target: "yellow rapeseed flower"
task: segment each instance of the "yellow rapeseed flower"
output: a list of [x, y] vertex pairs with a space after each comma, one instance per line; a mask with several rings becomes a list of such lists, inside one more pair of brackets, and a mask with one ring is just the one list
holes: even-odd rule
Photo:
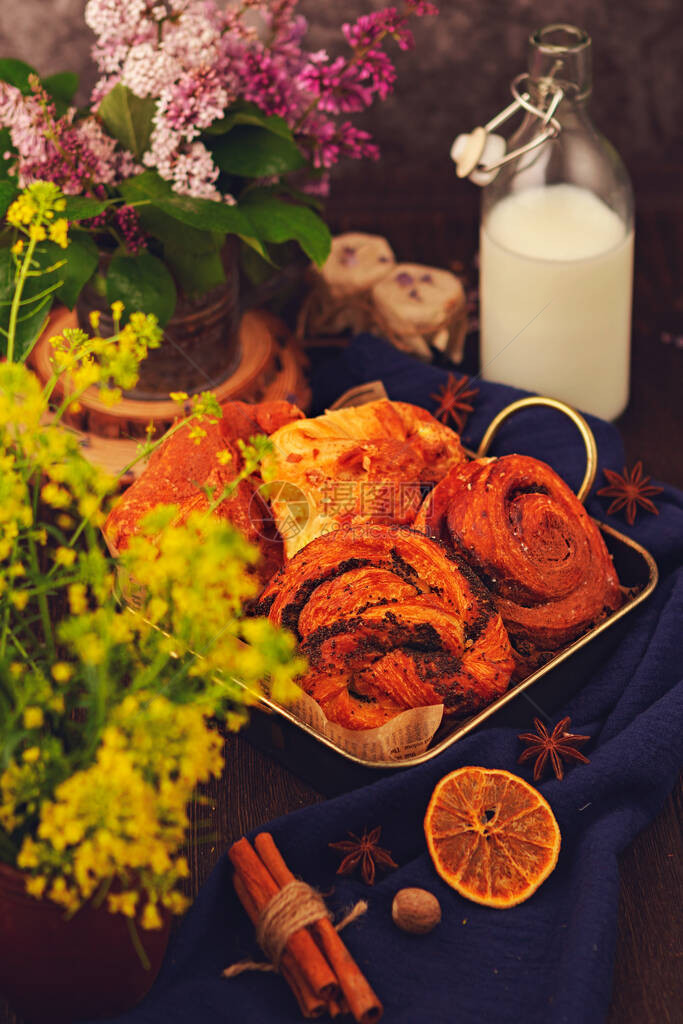
[[60, 218], [49, 226], [49, 235], [51, 240], [65, 250], [68, 246], [68, 232], [69, 222], [64, 218]]
[[111, 913], [121, 913], [127, 917], [134, 918], [139, 897], [138, 893], [134, 891], [127, 891], [120, 893], [110, 893], [107, 898], [108, 907]]
[[43, 726], [44, 720], [43, 711], [38, 707], [28, 707], [24, 710], [23, 717], [23, 724], [26, 729], [39, 729]]
[[68, 597], [70, 609], [73, 615], [80, 615], [86, 613], [87, 607], [86, 586], [82, 583], [74, 583], [68, 586]]
[[60, 546], [55, 550], [54, 560], [57, 565], [68, 567], [72, 565], [76, 559], [76, 551], [72, 548]]
[[28, 591], [13, 591], [10, 595], [10, 599], [14, 607], [19, 611], [23, 611], [28, 603], [29, 597]]
[[44, 876], [37, 875], [39, 876], [27, 877], [26, 876], [25, 883], [26, 892], [30, 895], [38, 899], [39, 899], [43, 896], [47, 883], [47, 878]]
[[161, 928], [163, 923], [156, 904], [151, 903], [147, 903], [143, 912], [141, 920], [142, 927], [148, 930], [152, 930]]
[[30, 196], [24, 193], [17, 198], [10, 206], [6, 214], [6, 218], [9, 224], [15, 227], [22, 227], [29, 224], [38, 213], [38, 208]]
[[23, 760], [27, 763], [34, 763], [38, 761], [40, 757], [40, 747], [34, 746], [24, 750], [22, 756]]
[[78, 653], [82, 661], [87, 665], [95, 666], [103, 663], [106, 655], [106, 649], [101, 639], [95, 633], [88, 633], [81, 637], [78, 643]]
[[51, 668], [51, 673], [56, 682], [63, 683], [68, 681], [71, 677], [73, 673], [73, 667], [64, 661], [54, 662]]

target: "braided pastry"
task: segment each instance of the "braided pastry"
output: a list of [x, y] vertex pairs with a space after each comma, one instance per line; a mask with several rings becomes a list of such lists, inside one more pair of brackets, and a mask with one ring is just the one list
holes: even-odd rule
[[566, 483], [547, 464], [523, 455], [511, 455], [495, 459], [480, 459], [455, 468], [434, 489], [422, 506], [414, 527], [446, 542], [473, 568], [492, 595], [524, 669], [529, 670], [575, 639], [619, 607], [622, 599], [617, 577], [600, 531]]
[[258, 612], [295, 631], [310, 667], [298, 682], [321, 706], [328, 719], [352, 730], [378, 727], [406, 709], [444, 703], [446, 715], [467, 717], [506, 691], [515, 663], [503, 623], [473, 572], [428, 537], [404, 528], [367, 525], [339, 529], [313, 541], [295, 556], [268, 585], [262, 596]]

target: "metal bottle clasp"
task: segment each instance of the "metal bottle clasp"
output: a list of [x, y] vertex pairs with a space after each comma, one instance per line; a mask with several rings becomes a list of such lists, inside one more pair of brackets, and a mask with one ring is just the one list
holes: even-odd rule
[[[529, 91], [520, 92], [520, 87], [530, 77], [526, 72], [517, 76], [511, 83], [513, 102], [495, 116], [484, 126], [476, 127], [471, 133], [458, 135], [451, 148], [451, 157], [456, 165], [456, 173], [459, 178], [469, 178], [476, 184], [485, 185], [492, 181], [499, 169], [507, 163], [557, 137], [562, 129], [560, 123], [554, 115], [565, 94], [562, 88], [551, 79], [544, 80], [546, 94], [550, 100], [545, 110], [533, 104]], [[507, 143], [503, 137], [494, 131], [522, 109], [537, 117], [541, 123], [541, 130], [532, 140], [506, 153]]]

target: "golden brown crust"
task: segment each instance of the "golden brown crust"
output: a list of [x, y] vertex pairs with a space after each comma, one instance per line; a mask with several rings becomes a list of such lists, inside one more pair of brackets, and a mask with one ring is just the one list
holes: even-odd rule
[[479, 581], [462, 563], [429, 538], [404, 528], [369, 525], [341, 528], [310, 543], [287, 564], [265, 589], [258, 610], [295, 632], [310, 666], [299, 683], [319, 702], [328, 719], [351, 729], [365, 729], [383, 724], [405, 709], [443, 703], [446, 714], [463, 717], [491, 702], [506, 689], [515, 664], [506, 631]]
[[[424, 410], [411, 404], [383, 399], [360, 406], [329, 411], [321, 416], [284, 426], [272, 436], [276, 451], [268, 467], [274, 478], [296, 487], [308, 504], [308, 515], [299, 519], [297, 531], [287, 535], [284, 531], [286, 555], [290, 557], [312, 540], [338, 526], [373, 522], [383, 525], [411, 525], [419, 508], [424, 491], [466, 458], [458, 436]], [[280, 526], [291, 516], [291, 502], [276, 500], [272, 502], [276, 520]]]
[[[125, 549], [145, 516], [157, 506], [171, 504], [179, 506], [175, 522], [184, 522], [191, 511], [209, 509], [205, 488], [218, 495], [233, 479], [243, 463], [236, 441], [275, 430], [294, 420], [303, 418], [303, 413], [289, 402], [278, 401], [250, 405], [240, 402], [225, 403], [222, 418], [216, 422], [206, 421], [201, 422], [206, 434], [198, 445], [190, 436], [190, 427], [183, 426], [156, 449], [143, 473], [126, 491], [108, 517], [103, 530], [113, 553]], [[217, 507], [216, 514], [235, 525], [249, 540], [260, 548], [262, 556], [258, 569], [259, 578], [265, 583], [283, 562], [282, 542], [272, 521], [272, 516], [257, 491], [262, 480], [255, 474], [250, 480], [242, 481], [234, 492]], [[229, 452], [230, 460], [223, 464], [217, 460], [220, 452]]]
[[453, 549], [470, 564], [491, 593], [526, 670], [573, 641], [621, 605], [621, 594], [616, 573], [600, 531], [566, 483], [547, 464], [526, 456], [512, 455], [496, 459], [479, 459], [455, 469], [429, 494], [416, 520], [415, 527], [452, 545]]

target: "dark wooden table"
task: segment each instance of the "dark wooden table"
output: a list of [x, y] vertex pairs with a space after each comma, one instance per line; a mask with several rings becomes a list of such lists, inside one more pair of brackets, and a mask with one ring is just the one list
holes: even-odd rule
[[[636, 265], [632, 388], [630, 404], [618, 423], [624, 438], [629, 465], [642, 458], [647, 473], [683, 488], [683, 199], [678, 192], [682, 169], [671, 167], [654, 178], [649, 171], [640, 180], [637, 174]], [[650, 1024], [679, 1021], [683, 999], [679, 921], [681, 885], [681, 788], [670, 796], [656, 820], [642, 832], [620, 858], [621, 888], [613, 998], [608, 1018], [609, 1024]], [[398, 258], [447, 267], [457, 261], [469, 266], [476, 248], [478, 195], [467, 186], [446, 179], [409, 191], [370, 173], [343, 186], [329, 208], [334, 231], [356, 229], [387, 235]], [[209, 804], [215, 823], [215, 842], [202, 845], [197, 829], [190, 846], [193, 890], [197, 891], [226, 847], [243, 833], [279, 815], [323, 800], [321, 794], [252, 746], [240, 735], [226, 742], [226, 768], [222, 779], [208, 788]], [[0, 1024], [21, 1024], [0, 1002]]]

